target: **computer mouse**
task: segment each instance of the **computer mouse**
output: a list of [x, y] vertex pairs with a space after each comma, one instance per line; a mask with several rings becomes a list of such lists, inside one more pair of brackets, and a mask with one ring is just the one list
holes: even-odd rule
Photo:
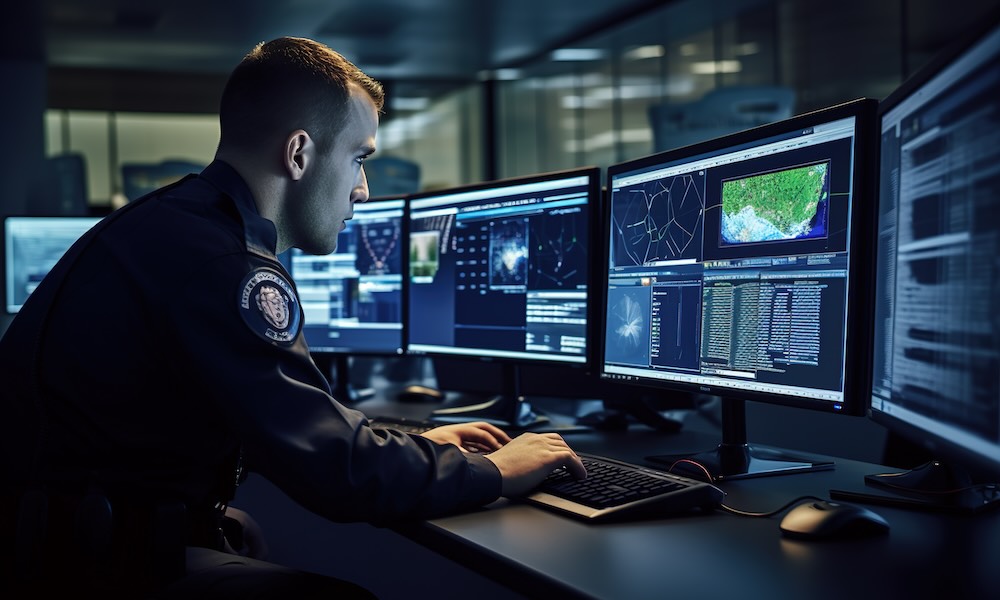
[[438, 389], [422, 385], [414, 384], [406, 387], [397, 394], [397, 400], [401, 402], [440, 402], [444, 400], [444, 393]]
[[866, 508], [860, 506], [829, 501], [808, 501], [800, 504], [791, 509], [781, 520], [780, 527], [783, 534], [789, 538], [814, 540], [823, 539], [847, 539], [867, 537], [886, 534], [889, 530], [889, 524], [882, 516]]

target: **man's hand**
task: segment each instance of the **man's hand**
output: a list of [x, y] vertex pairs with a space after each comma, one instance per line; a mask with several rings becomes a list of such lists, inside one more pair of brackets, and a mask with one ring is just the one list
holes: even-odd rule
[[483, 453], [496, 451], [512, 440], [504, 431], [493, 425], [485, 422], [473, 422], [438, 426], [420, 435], [439, 443], [451, 443], [466, 451]]
[[503, 478], [502, 495], [508, 497], [521, 496], [533, 490], [550, 473], [557, 468], [566, 467], [575, 478], [582, 479], [586, 478], [586, 470], [578, 456], [557, 433], [524, 433], [486, 457], [496, 464]]
[[268, 550], [261, 529], [254, 519], [246, 512], [228, 505], [225, 511], [225, 516], [238, 522], [242, 528], [242, 543], [239, 548], [235, 548], [230, 544], [229, 540], [225, 540], [225, 552], [262, 560], [266, 558]]

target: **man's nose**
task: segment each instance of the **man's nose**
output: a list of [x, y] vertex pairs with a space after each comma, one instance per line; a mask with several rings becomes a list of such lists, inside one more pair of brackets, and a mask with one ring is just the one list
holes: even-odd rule
[[358, 186], [353, 190], [352, 199], [353, 202], [358, 202], [365, 203], [369, 198], [369, 189], [366, 174], [363, 167], [361, 168], [359, 177], [360, 179]]

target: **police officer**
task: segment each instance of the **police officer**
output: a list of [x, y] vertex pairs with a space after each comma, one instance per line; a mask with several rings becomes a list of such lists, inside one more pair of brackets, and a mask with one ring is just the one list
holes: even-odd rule
[[[356, 203], [369, 197], [363, 163], [374, 151], [382, 87], [327, 46], [302, 38], [281, 38], [256, 46], [231, 73], [220, 106], [221, 137], [215, 160], [202, 172], [133, 202], [104, 219], [74, 245], [32, 294], [0, 342], [0, 379], [4, 384], [2, 420], [5, 539], [11, 539], [19, 579], [134, 590], [158, 588], [191, 598], [196, 586], [253, 584], [254, 591], [318, 583], [312, 577], [247, 557], [226, 555], [227, 541], [246, 536], [244, 548], [254, 548], [252, 520], [226, 508], [245, 469], [259, 472], [307, 509], [335, 521], [366, 521], [378, 524], [461, 511], [527, 492], [558, 466], [585, 477], [581, 461], [558, 434], [524, 434], [514, 439], [487, 423], [446, 425], [419, 436], [370, 426], [364, 415], [339, 404], [311, 358], [301, 332], [302, 311], [293, 284], [275, 255], [293, 246], [314, 254], [330, 254]], [[328, 581], [341, 594], [365, 594], [344, 581]]]

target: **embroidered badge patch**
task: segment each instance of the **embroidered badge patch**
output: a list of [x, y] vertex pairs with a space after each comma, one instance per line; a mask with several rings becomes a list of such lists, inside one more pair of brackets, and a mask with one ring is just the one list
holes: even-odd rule
[[248, 274], [242, 283], [239, 296], [239, 309], [244, 320], [253, 332], [270, 341], [285, 345], [292, 344], [300, 331], [300, 308], [293, 288], [281, 274], [270, 268], [260, 267]]

